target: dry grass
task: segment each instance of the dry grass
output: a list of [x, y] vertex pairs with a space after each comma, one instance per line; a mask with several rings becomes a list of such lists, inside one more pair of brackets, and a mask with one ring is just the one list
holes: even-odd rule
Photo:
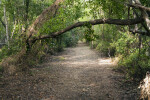
[[25, 63], [24, 59], [25, 61], [25, 53], [26, 55], [25, 49], [23, 49], [15, 55], [13, 55], [9, 57], [2, 60], [1, 65], [4, 70], [4, 76], [10, 75], [14, 75], [21, 70], [22, 70], [23, 67], [21, 66], [25, 64], [24, 61]]
[[32, 48], [30, 52], [29, 51], [27, 55], [25, 47], [24, 48], [23, 47], [21, 51], [16, 54], [2, 60], [1, 64], [0, 63], [0, 67], [1, 65], [2, 67], [4, 71], [4, 76], [13, 75], [19, 75], [21, 74], [30, 72], [30, 67], [35, 66], [40, 61], [42, 56], [45, 55], [44, 50], [42, 47], [42, 46], [46, 46], [42, 44], [38, 42], [38, 43], [35, 44]]

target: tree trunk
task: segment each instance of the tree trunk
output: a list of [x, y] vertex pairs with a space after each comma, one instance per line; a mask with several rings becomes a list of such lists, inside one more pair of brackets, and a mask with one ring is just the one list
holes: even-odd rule
[[8, 22], [6, 12], [6, 6], [4, 4], [4, 16], [6, 28], [6, 41], [9, 48], [9, 33]]
[[[28, 29], [27, 32], [26, 36], [27, 35], [26, 43], [27, 45], [27, 49], [30, 49], [33, 43], [31, 42], [33, 41], [30, 41], [33, 35], [37, 34], [38, 30], [38, 28], [39, 30], [41, 26], [48, 20], [54, 17], [56, 14], [59, 8], [61, 3], [66, 0], [56, 0], [52, 5], [43, 11], [33, 23]], [[26, 8], [26, 13], [28, 13], [27, 9]], [[28, 6], [28, 2], [29, 3], [28, 1], [26, 6]]]
[[25, 18], [25, 32], [28, 26], [28, 18], [29, 6], [29, 2], [30, 4], [29, 0], [25, 0], [25, 12], [26, 10], [25, 14], [24, 18], [25, 16], [24, 20]]
[[28, 39], [33, 35], [37, 33], [38, 32], [38, 28], [39, 30], [41, 26], [48, 20], [52, 18], [56, 15], [57, 11], [60, 6], [60, 4], [65, 0], [56, 0], [53, 4], [42, 12], [39, 16], [28, 29], [27, 36], [28, 34]]
[[14, 16], [13, 17], [13, 29], [11, 35], [11, 39], [12, 39], [15, 32], [16, 26], [16, 20]]

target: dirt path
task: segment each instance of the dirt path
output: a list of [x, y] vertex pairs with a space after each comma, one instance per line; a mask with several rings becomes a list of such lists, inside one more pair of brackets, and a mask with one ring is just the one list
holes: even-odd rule
[[3, 85], [2, 83], [0, 89], [1, 96], [0, 94], [0, 98], [4, 98], [8, 98], [3, 100], [8, 100], [11, 98], [21, 98], [19, 99], [13, 99], [16, 100], [136, 100], [136, 90], [131, 86], [124, 86], [122, 80], [123, 82], [123, 76], [117, 72], [113, 71], [113, 65], [110, 59], [102, 58], [96, 52], [92, 51], [89, 47], [84, 44], [79, 44], [77, 47], [73, 48], [69, 48], [65, 49], [65, 51], [60, 54], [56, 56], [47, 56], [47, 61], [41, 65], [35, 68], [33, 68], [33, 76], [26, 76], [21, 78], [19, 77], [13, 77], [6, 79], [3, 80]]

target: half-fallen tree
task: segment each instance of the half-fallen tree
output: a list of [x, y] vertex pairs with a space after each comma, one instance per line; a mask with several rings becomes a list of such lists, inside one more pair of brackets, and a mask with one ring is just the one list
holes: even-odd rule
[[[88, 21], [82, 22], [78, 22], [74, 24], [67, 27], [66, 28], [59, 31], [58, 32], [50, 33], [50, 35], [41, 35], [37, 37], [31, 37], [35, 34], [38, 33], [38, 29], [48, 20], [56, 16], [56, 14], [59, 8], [61, 3], [65, 1], [66, 0], [56, 0], [53, 5], [52, 5], [43, 11], [35, 21], [29, 28], [27, 34], [27, 38], [26, 42], [27, 46], [27, 50], [30, 49], [33, 44], [38, 40], [40, 40], [50, 38], [55, 38], [55, 37], [64, 33], [72, 29], [79, 27], [86, 26], [88, 24], [95, 25], [102, 24], [106, 24], [123, 25], [134, 25], [142, 23], [144, 25], [143, 23], [145, 19], [144, 14], [143, 16], [143, 12], [142, 15], [134, 19], [99, 19]], [[149, 11], [149, 8], [147, 7], [145, 7], [139, 4], [127, 4], [128, 6], [139, 9], [143, 9], [140, 11]], [[138, 30], [138, 33], [143, 35], [150, 36], [149, 31], [150, 30], [145, 30], [148, 32], [139, 32]], [[148, 29], [147, 27], [146, 29]], [[134, 32], [135, 34], [135, 31]]]
[[61, 3], [65, 0], [56, 0], [53, 4], [44, 10], [37, 18], [30, 26], [28, 29], [26, 35], [27, 35], [26, 39], [27, 37], [26, 42], [28, 50], [30, 48], [30, 44], [29, 41], [33, 34], [36, 34], [42, 25], [48, 20], [54, 17], [56, 16], [54, 15], [56, 15]]
[[56, 0], [52, 5], [44, 10], [33, 23], [28, 29], [27, 33], [28, 37], [28, 40], [33, 34], [37, 33], [38, 29], [48, 20], [52, 18], [56, 15], [57, 12], [59, 7], [60, 7], [60, 4], [64, 1], [62, 0]]

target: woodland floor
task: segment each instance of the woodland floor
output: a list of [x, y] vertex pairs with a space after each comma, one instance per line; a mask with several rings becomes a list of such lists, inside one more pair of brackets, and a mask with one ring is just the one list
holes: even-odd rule
[[114, 70], [113, 64], [109, 58], [105, 58], [101, 57], [101, 55], [84, 44], [79, 43], [77, 47], [71, 48], [67, 48], [62, 52], [54, 56], [50, 56], [50, 55], [46, 57], [44, 63], [34, 68], [32, 68], [32, 74], [34, 75], [28, 76], [14, 76], [6, 78], [0, 79], [0, 100], [136, 100], [137, 98], [137, 92], [136, 85], [134, 85], [134, 83], [125, 82], [123, 74], [120, 73]]

